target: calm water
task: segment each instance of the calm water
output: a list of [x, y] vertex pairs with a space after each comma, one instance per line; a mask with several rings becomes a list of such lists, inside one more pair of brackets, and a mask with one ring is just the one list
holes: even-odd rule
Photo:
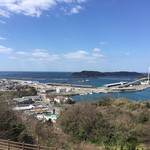
[[[113, 83], [123, 81], [127, 82], [132, 81], [138, 77], [134, 76], [136, 77], [107, 77], [89, 78], [85, 78], [90, 80], [90, 82], [86, 82], [82, 83], [78, 82], [83, 80], [85, 79], [81, 78], [73, 77], [71, 72], [0, 72], [0, 78], [29, 78], [31, 79], [26, 79], [24, 80], [34, 81], [38, 81], [42, 83], [55, 82], [64, 83], [81, 84], [92, 85], [96, 87], [101, 86], [102, 86], [105, 84]], [[108, 95], [112, 95], [116, 98], [124, 97], [137, 101], [141, 101], [150, 100], [150, 89], [147, 89], [147, 90], [139, 92], [125, 93], [112, 93]], [[73, 96], [73, 97], [77, 102], [81, 102], [84, 99], [91, 99], [94, 101], [96, 101], [100, 95], [105, 95], [107, 94], [103, 94], [99, 93], [101, 94], [85, 95], [81, 95], [83, 96], [77, 95], [79, 96]]]

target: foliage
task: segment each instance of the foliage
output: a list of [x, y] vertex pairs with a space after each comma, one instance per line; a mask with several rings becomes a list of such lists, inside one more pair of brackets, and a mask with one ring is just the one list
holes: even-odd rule
[[9, 108], [7, 104], [1, 102], [0, 109], [1, 113], [0, 114], [0, 138], [10, 139], [11, 140], [18, 141], [18, 138], [21, 133], [22, 133], [25, 128], [25, 125], [23, 123], [14, 111]]
[[150, 102], [146, 102], [146, 107], [149, 108], [150, 108]]
[[[149, 117], [150, 113], [143, 103], [139, 105], [139, 103], [137, 102], [133, 102], [129, 100], [123, 99], [118, 100], [108, 99], [109, 100], [101, 101], [92, 104], [90, 103], [84, 103], [76, 104], [70, 107], [63, 112], [59, 118], [57, 123], [61, 126], [62, 130], [68, 135], [71, 135], [74, 139], [74, 140], [91, 142], [97, 145], [102, 144], [103, 144], [107, 147], [112, 146], [116, 146], [116, 145], [128, 147], [129, 150], [134, 150], [139, 143], [145, 141], [150, 138], [149, 121]], [[144, 126], [140, 125], [144, 123]], [[142, 112], [146, 112], [147, 113], [142, 113]], [[133, 108], [135, 109], [130, 109]]]
[[138, 120], [140, 121], [138, 122], [143, 124], [149, 120], [148, 116], [144, 113], [141, 113], [139, 116]]
[[31, 136], [26, 133], [22, 133], [21, 135], [20, 133], [18, 140], [21, 142], [29, 143], [30, 144], [34, 144], [35, 142], [34, 137]]
[[98, 101], [110, 100], [114, 99], [114, 96], [109, 94], [105, 94], [107, 95], [102, 95], [97, 98], [97, 102]]
[[90, 141], [94, 143], [96, 142], [101, 143], [106, 141], [106, 140], [109, 136], [109, 129], [111, 128], [107, 121], [102, 117], [102, 114], [95, 109], [95, 106], [93, 106], [87, 103], [83, 103], [78, 105], [71, 107], [73, 108], [66, 110], [68, 111], [63, 112], [59, 119], [59, 122], [61, 126], [65, 133], [70, 134], [76, 139], [80, 140], [81, 141], [85, 140]]

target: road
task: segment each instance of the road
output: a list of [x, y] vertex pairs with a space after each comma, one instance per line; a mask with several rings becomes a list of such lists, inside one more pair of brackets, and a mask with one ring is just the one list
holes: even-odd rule
[[53, 113], [53, 109], [55, 109], [55, 113], [58, 114], [61, 112], [61, 108], [59, 107], [53, 107], [53, 105], [49, 103], [46, 99], [46, 95], [44, 94], [40, 94], [39, 96], [41, 97], [42, 101], [44, 107], [48, 108], [48, 112], [49, 110], [52, 114]]

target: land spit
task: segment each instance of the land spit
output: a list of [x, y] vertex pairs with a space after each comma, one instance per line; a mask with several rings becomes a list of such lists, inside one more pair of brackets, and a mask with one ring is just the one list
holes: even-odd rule
[[58, 83], [57, 86], [53, 84], [51, 86], [50, 83], [46, 89], [52, 88], [57, 89], [66, 89], [70, 88], [72, 90], [68, 92], [65, 91], [61, 92], [55, 92], [57, 91], [52, 92], [48, 92], [47, 95], [55, 97], [56, 96], [67, 96], [82, 95], [98, 93], [116, 93], [121, 92], [119, 93], [124, 92], [133, 92], [142, 91], [148, 88], [150, 88], [150, 85], [134, 85], [126, 87], [114, 86], [116, 87], [91, 87], [83, 85], [79, 86], [80, 85], [67, 85], [66, 87], [66, 84], [61, 84], [60, 87]]

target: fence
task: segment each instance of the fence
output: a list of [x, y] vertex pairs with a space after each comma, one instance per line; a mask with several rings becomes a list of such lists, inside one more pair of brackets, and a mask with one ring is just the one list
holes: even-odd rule
[[37, 145], [28, 144], [23, 142], [24, 143], [19, 142], [15, 142], [13, 141], [0, 139], [0, 150], [57, 150], [57, 148], [52, 148], [43, 146]]

